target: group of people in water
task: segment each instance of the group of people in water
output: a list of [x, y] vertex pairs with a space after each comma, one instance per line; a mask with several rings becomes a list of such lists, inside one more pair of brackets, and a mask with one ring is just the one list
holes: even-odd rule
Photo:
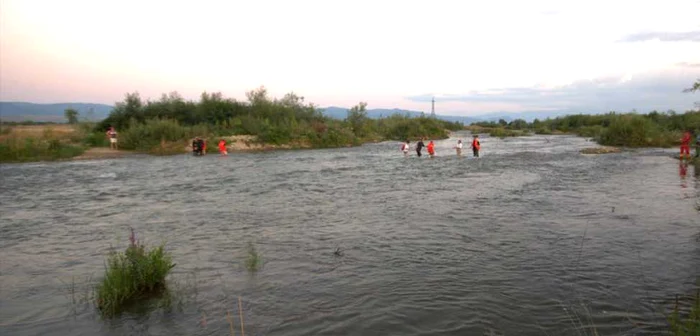
[[[427, 148], [428, 154], [432, 159], [435, 155], [435, 146], [433, 140], [429, 141], [427, 147], [424, 143], [425, 138], [421, 138], [418, 142], [415, 147], [416, 155], [421, 158], [423, 148]], [[478, 135], [473, 135], [473, 139], [471, 145], [474, 157], [479, 157], [480, 143]], [[410, 146], [410, 141], [406, 140], [401, 146], [401, 150], [404, 154], [405, 158], [409, 156]], [[457, 156], [462, 156], [462, 152], [463, 144], [460, 138], [454, 148], [456, 151]]]
[[[192, 147], [193, 155], [198, 156], [206, 155], [206, 148], [207, 144], [206, 140], [199, 137], [195, 137], [192, 142]], [[221, 139], [218, 144], [219, 153], [223, 156], [227, 156], [228, 154], [226, 146], [226, 141], [223, 139]]]

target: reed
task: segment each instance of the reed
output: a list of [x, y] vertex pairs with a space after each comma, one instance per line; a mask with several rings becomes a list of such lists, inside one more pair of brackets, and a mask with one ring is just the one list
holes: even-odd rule
[[109, 255], [106, 265], [105, 275], [102, 281], [95, 287], [97, 306], [103, 314], [109, 316], [119, 313], [130, 303], [142, 298], [162, 293], [166, 288], [165, 278], [174, 266], [170, 254], [166, 253], [163, 245], [148, 249], [136, 239], [132, 228], [130, 239], [130, 244], [124, 252], [113, 252]]

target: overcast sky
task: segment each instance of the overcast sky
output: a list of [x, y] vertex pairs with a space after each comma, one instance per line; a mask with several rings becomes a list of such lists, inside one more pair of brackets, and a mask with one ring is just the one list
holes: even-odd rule
[[221, 92], [230, 97], [245, 99], [245, 92], [263, 85], [275, 96], [294, 91], [320, 106], [350, 106], [366, 100], [371, 108], [400, 108], [430, 111], [430, 97], [436, 96], [436, 109], [439, 114], [473, 115], [496, 111], [577, 110], [584, 112], [604, 112], [611, 110], [690, 109], [700, 96], [681, 92], [700, 76], [700, 0], [635, 1], [619, 0], [553, 1], [535, 0], [443, 1], [335, 0], [223, 1], [95, 0], [0, 0], [0, 101], [115, 103], [127, 92], [139, 91], [142, 97], [158, 98], [161, 93], [175, 91], [195, 100], [202, 91]]

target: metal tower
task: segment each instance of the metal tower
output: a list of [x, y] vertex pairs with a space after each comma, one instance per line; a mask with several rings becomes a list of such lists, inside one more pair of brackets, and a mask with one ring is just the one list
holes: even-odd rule
[[435, 117], [436, 116], [435, 113], [435, 100], [433, 96], [432, 100], [431, 117]]

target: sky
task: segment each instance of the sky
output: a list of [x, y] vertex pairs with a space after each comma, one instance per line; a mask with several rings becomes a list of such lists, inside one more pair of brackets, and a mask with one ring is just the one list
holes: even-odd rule
[[700, 77], [700, 0], [635, 1], [619, 0], [492, 0], [486, 1], [290, 0], [197, 0], [118, 0], [0, 0], [0, 97], [1, 101], [114, 103], [122, 100], [126, 92], [139, 92], [143, 98], [157, 99], [164, 93], [176, 91], [188, 99], [197, 99], [202, 92], [222, 92], [225, 96], [245, 100], [245, 92], [263, 86], [276, 98], [293, 91], [319, 106], [351, 106], [365, 100], [370, 108], [398, 108], [430, 112], [430, 100], [435, 97], [437, 114], [470, 116], [493, 112], [550, 111], [568, 110], [589, 113], [613, 111], [686, 110], [692, 108], [700, 94], [681, 93]]

